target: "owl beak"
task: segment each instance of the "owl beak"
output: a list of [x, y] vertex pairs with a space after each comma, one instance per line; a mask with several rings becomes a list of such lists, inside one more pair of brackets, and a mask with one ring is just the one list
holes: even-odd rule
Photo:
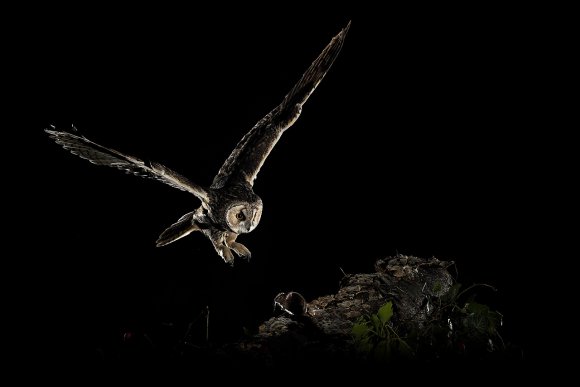
[[247, 233], [252, 232], [256, 225], [256, 219], [258, 211], [255, 209], [253, 209], [252, 212], [249, 224], [247, 224], [247, 229], [246, 231]]
[[251, 220], [251, 224], [255, 224], [256, 222], [256, 218], [258, 214], [258, 210], [257, 209], [253, 209], [252, 219]]

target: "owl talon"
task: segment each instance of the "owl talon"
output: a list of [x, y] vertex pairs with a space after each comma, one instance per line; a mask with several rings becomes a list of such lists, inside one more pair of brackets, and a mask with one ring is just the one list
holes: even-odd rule
[[234, 257], [229, 248], [225, 246], [220, 246], [220, 249], [216, 248], [217, 251], [224, 261], [232, 266], [234, 265]]
[[249, 262], [251, 259], [251, 254], [248, 250], [248, 253], [244, 255], [240, 255], [238, 254], [240, 258], [241, 258]]
[[236, 242], [231, 242], [229, 246], [239, 257], [247, 260], [248, 262], [251, 258], [251, 253], [243, 244]]

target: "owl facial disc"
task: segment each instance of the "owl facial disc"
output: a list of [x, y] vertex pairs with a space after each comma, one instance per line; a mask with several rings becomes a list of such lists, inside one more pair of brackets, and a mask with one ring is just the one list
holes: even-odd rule
[[261, 218], [262, 210], [262, 206], [258, 205], [252, 205], [249, 203], [244, 203], [240, 204], [234, 205], [227, 210], [226, 217], [227, 224], [230, 229], [237, 234], [248, 233], [254, 230], [257, 226]]

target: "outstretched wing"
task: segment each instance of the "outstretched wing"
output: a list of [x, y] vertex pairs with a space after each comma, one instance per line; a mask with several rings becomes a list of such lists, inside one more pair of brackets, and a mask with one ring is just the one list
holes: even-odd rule
[[211, 188], [219, 188], [229, 182], [246, 182], [252, 185], [260, 169], [273, 148], [285, 130], [289, 128], [299, 117], [302, 107], [328, 71], [341, 50], [346, 35], [350, 26], [350, 23], [336, 35], [306, 71], [298, 82], [285, 97], [282, 103], [260, 120], [241, 140], [225, 162], [214, 179]]
[[186, 178], [158, 163], [152, 162], [148, 165], [143, 161], [139, 159], [102, 146], [91, 141], [83, 136], [79, 136], [68, 132], [51, 130], [44, 129], [56, 142], [72, 153], [95, 164], [115, 167], [138, 176], [155, 179], [178, 189], [189, 192], [205, 202], [208, 201], [207, 191], [203, 188], [193, 183]]

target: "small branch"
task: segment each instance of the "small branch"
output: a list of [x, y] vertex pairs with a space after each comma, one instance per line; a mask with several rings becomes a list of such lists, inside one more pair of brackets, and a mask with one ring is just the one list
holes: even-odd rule
[[206, 342], [209, 342], [209, 317], [210, 313], [209, 309], [209, 305], [206, 305]]

